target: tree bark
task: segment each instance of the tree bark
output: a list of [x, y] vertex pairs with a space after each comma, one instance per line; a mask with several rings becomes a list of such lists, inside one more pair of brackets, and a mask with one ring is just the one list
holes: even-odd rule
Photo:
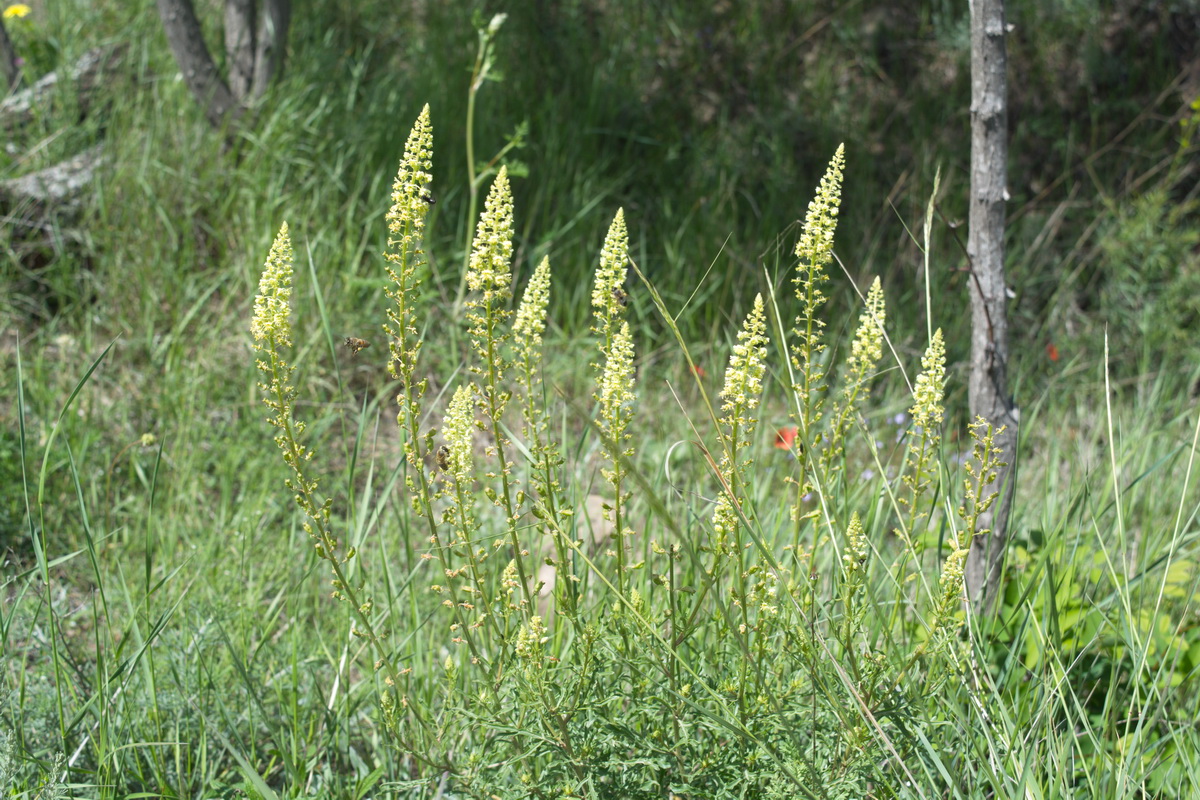
[[61, 92], [60, 82], [70, 81], [80, 117], [85, 117], [92, 113], [92, 105], [104, 96], [100, 91], [102, 82], [111, 83], [113, 72], [121, 67], [128, 45], [120, 45], [115, 47], [94, 49], [85, 53], [73, 64], [46, 74], [35, 83], [0, 100], [0, 131], [11, 131], [33, 121], [36, 113], [44, 113], [53, 106], [55, 99]]
[[264, 0], [259, 16], [259, 24], [254, 62], [254, 73], [250, 96], [256, 99], [263, 95], [272, 81], [279, 73], [282, 68], [291, 16], [291, 0]]
[[78, 212], [83, 193], [91, 184], [97, 170], [104, 161], [103, 145], [97, 145], [49, 167], [14, 179], [0, 181], [0, 207], [8, 213], [17, 208], [25, 208], [28, 216], [29, 208], [36, 208], [39, 212], [31, 215], [41, 219], [51, 213]]
[[1007, 128], [1005, 17], [1003, 0], [970, 0], [972, 97], [971, 110], [971, 174], [968, 249], [971, 272], [972, 351], [969, 384], [970, 413], [1006, 430], [996, 440], [1007, 466], [998, 469], [995, 480], [983, 492], [999, 491], [999, 496], [988, 512], [980, 516], [979, 530], [988, 532], [977, 536], [971, 547], [964, 575], [969, 598], [976, 612], [989, 613], [997, 597], [1014, 487], [1019, 413], [1007, 391], [1008, 342], [1007, 293], [1004, 272], [1004, 239], [1006, 188]]
[[15, 90], [20, 79], [20, 71], [17, 61], [17, 54], [2, 20], [0, 20], [0, 71], [3, 75], [5, 82], [5, 90]]
[[200, 25], [195, 13], [191, 0], [157, 0], [158, 9], [171, 47], [186, 83], [202, 107], [206, 117], [213, 126], [220, 128], [235, 122], [241, 117], [243, 109], [219, 75], [217, 68], [204, 42]]
[[243, 101], [249, 97], [254, 78], [255, 66], [255, 0], [226, 0], [224, 18], [224, 39], [228, 70], [228, 82], [231, 93], [239, 101]]

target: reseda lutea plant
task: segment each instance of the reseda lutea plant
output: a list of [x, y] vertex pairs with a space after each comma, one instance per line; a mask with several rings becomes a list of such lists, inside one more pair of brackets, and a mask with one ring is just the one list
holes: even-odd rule
[[[696, 442], [710, 471], [706, 485], [661, 495], [634, 440], [638, 425], [635, 332], [625, 317], [631, 296], [628, 228], [619, 210], [603, 242], [593, 288], [595, 407], [575, 462], [551, 432], [550, 419], [579, 411], [558, 401], [543, 381], [543, 338], [553, 280], [549, 259], [539, 262], [513, 310], [513, 201], [506, 170], [498, 171], [479, 219], [468, 262], [465, 325], [471, 348], [466, 377], [445, 388], [446, 405], [429, 400], [430, 374], [421, 359], [423, 322], [418, 290], [428, 271], [423, 239], [432, 169], [432, 130], [427, 107], [412, 128], [392, 191], [387, 252], [389, 372], [396, 383], [404, 491], [398, 529], [381, 534], [405, 542], [404, 549], [367, 541], [373, 562], [404, 552], [408, 595], [372, 582], [336, 529], [332, 497], [321, 497], [285, 351], [290, 347], [291, 244], [284, 224], [266, 262], [252, 324], [266, 402], [306, 529], [333, 574], [334, 597], [349, 604], [355, 633], [372, 650], [381, 719], [404, 765], [394, 784], [417, 797], [434, 790], [464, 797], [862, 796], [890, 797], [937, 740], [935, 688], [963, 667], [955, 631], [962, 613], [962, 563], [990, 497], [978, 496], [998, 462], [993, 433], [982, 421], [971, 428], [977, 444], [957, 516], [952, 511], [950, 475], [939, 459], [945, 353], [940, 332], [928, 344], [899, 463], [881, 464], [864, 407], [882, 359], [886, 310], [880, 281], [872, 283], [843, 369], [835, 371], [820, 316], [836, 227], [844, 155], [840, 147], [810, 206], [797, 252], [795, 324], [784, 332], [777, 296], [757, 295], [733, 345], [707, 444]], [[764, 389], [773, 374], [783, 374], [782, 387], [801, 436], [786, 474], [756, 463], [764, 412]], [[599, 465], [608, 538], [597, 543], [582, 508]], [[939, 578], [924, 574], [930, 530], [950, 529]], [[645, 291], [686, 350], [661, 295], [647, 282]], [[881, 478], [864, 487], [858, 467], [871, 458]]]

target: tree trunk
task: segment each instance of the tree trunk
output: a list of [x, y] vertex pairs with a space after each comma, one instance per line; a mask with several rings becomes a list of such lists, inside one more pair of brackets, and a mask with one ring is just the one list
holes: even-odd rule
[[3, 76], [5, 82], [4, 87], [6, 91], [15, 90], [20, 79], [20, 71], [17, 61], [17, 54], [1, 18], [0, 20], [0, 72]]
[[239, 102], [248, 99], [253, 82], [255, 69], [255, 0], [226, 0], [224, 18], [224, 35], [228, 72], [228, 82], [231, 93]]
[[1001, 493], [989, 511], [980, 517], [979, 530], [988, 532], [975, 537], [964, 573], [969, 598], [976, 612], [989, 613], [998, 593], [1014, 485], [1019, 413], [1011, 401], [1007, 388], [1008, 341], [1007, 290], [1004, 275], [1004, 239], [1006, 188], [1007, 128], [1005, 19], [1003, 0], [970, 0], [972, 98], [971, 109], [971, 175], [968, 250], [971, 271], [972, 355], [969, 383], [969, 401], [971, 417], [980, 416], [995, 426], [1008, 428], [997, 439], [1007, 466], [998, 470], [995, 482], [983, 490]]
[[221, 80], [214, 62], [204, 42], [200, 25], [195, 13], [191, 0], [157, 0], [158, 8], [170, 45], [185, 81], [203, 109], [206, 117], [213, 126], [220, 128], [239, 119], [243, 110], [225, 83]]
[[291, 14], [291, 0], [264, 0], [259, 16], [259, 22], [251, 97], [257, 99], [265, 93], [270, 83], [278, 74], [282, 68]]

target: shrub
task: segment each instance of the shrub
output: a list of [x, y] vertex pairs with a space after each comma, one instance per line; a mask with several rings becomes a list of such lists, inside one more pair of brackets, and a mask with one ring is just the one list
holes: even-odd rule
[[[957, 515], [948, 512], [950, 477], [940, 460], [945, 355], [940, 330], [931, 338], [894, 459], [881, 454], [864, 409], [884, 349], [885, 302], [878, 279], [871, 288], [837, 389], [821, 315], [839, 208], [843, 151], [839, 148], [808, 209], [794, 282], [800, 309], [789, 337], [774, 292], [756, 297], [730, 354], [722, 391], [713, 403], [696, 380], [710, 433], [693, 444], [710, 470], [696, 494], [659, 491], [648, 467], [653, 445], [640, 442], [636, 334], [626, 317], [634, 287], [625, 216], [618, 210], [605, 240], [591, 296], [597, 345], [594, 419], [576, 404], [555, 400], [542, 378], [546, 307], [553, 284], [550, 261], [541, 261], [513, 312], [513, 203], [505, 169], [496, 174], [473, 240], [464, 317], [471, 346], [468, 375], [456, 380], [438, 430], [426, 422], [438, 404], [424, 370], [418, 289], [427, 272], [423, 235], [432, 165], [432, 133], [427, 106], [412, 129], [392, 192], [387, 260], [389, 371], [397, 386], [406, 505], [398, 532], [412, 551], [410, 597], [400, 598], [338, 530], [332, 497], [322, 495], [303, 421], [296, 414], [293, 368], [284, 358], [292, 340], [290, 231], [284, 224], [265, 264], [252, 324], [270, 419], [314, 548], [331, 569], [334, 597], [348, 604], [355, 634], [371, 651], [381, 718], [408, 771], [391, 777], [398, 787], [438, 787], [470, 797], [859, 796], [891, 796], [940, 757], [929, 718], [939, 686], [968, 669], [968, 657], [954, 634], [962, 619], [962, 566], [979, 516], [995, 498], [981, 493], [998, 464], [992, 429], [979, 419]], [[580, 418], [586, 443], [573, 462], [548, 422], [563, 415]], [[764, 393], [781, 387], [793, 426], [763, 433]], [[602, 520], [587, 516], [589, 455], [603, 463]], [[788, 475], [756, 464], [755, 456], [771, 438], [790, 455]], [[686, 344], [655, 287], [642, 278], [642, 288], [691, 360]], [[372, 563], [386, 559], [386, 548], [372, 545]], [[772, 367], [772, 343], [783, 367]]]

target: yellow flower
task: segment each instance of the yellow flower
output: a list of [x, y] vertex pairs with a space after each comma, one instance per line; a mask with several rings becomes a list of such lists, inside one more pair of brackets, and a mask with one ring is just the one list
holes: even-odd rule
[[293, 255], [287, 223], [284, 222], [272, 246], [260, 280], [259, 293], [256, 299], [251, 327], [256, 349], [265, 352], [279, 346], [291, 346], [291, 327], [289, 319]]
[[485, 296], [480, 300], [473, 301], [473, 307], [487, 308], [494, 302], [504, 303], [511, 294], [511, 262], [513, 251], [513, 202], [506, 167], [502, 166], [495, 179], [485, 202], [485, 209], [478, 224], [467, 276], [468, 288], [473, 292], [481, 292]]
[[9, 6], [3, 10], [3, 19], [23, 18], [27, 16], [31, 13], [31, 9], [28, 5], [19, 3]]
[[546, 324], [546, 312], [549, 300], [550, 282], [550, 268], [548, 256], [540, 262], [528, 284], [514, 322], [514, 332], [517, 337], [517, 347], [531, 355], [536, 348], [540, 347]]
[[932, 340], [922, 360], [923, 371], [919, 374], [914, 392], [914, 403], [910, 410], [914, 424], [922, 433], [928, 432], [930, 436], [940, 436], [938, 429], [943, 420], [944, 411], [945, 349], [942, 330], [938, 328], [935, 332]]
[[623, 209], [618, 209], [607, 234], [601, 253], [600, 264], [595, 274], [592, 303], [603, 332], [608, 333], [611, 326], [610, 321], [620, 316], [626, 306], [620, 299], [624, 294], [621, 288], [625, 280], [628, 266], [628, 236]]
[[458, 387], [450, 403], [448, 411], [443, 421], [443, 433], [448, 449], [448, 472], [461, 484], [471, 480], [473, 467], [472, 436], [474, 425], [473, 387], [468, 384]]
[[802, 262], [801, 269], [808, 269], [813, 275], [799, 275], [793, 280], [799, 286], [816, 277], [819, 270], [832, 260], [833, 243], [841, 197], [841, 188], [844, 165], [844, 144], [839, 146], [818, 188], [816, 195], [809, 204], [801, 237], [795, 249], [795, 254]]

